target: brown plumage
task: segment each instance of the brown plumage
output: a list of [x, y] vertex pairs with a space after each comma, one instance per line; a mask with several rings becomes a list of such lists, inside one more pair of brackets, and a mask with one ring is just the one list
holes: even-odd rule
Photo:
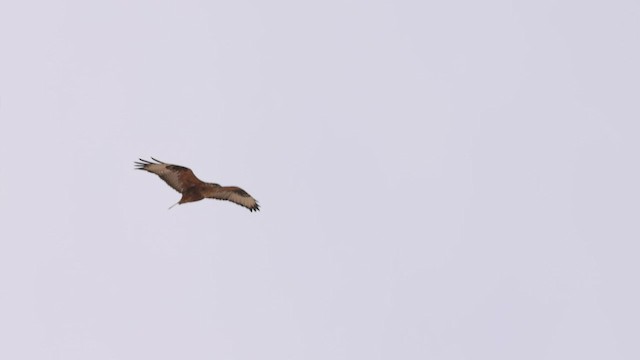
[[182, 199], [175, 205], [202, 200], [205, 198], [210, 198], [230, 201], [247, 208], [251, 211], [259, 211], [259, 205], [256, 200], [241, 188], [233, 186], [221, 186], [218, 184], [204, 182], [198, 179], [190, 169], [179, 165], [168, 164], [152, 158], [156, 163], [141, 159], [136, 163], [136, 169], [148, 171], [157, 175], [171, 187], [182, 194]]

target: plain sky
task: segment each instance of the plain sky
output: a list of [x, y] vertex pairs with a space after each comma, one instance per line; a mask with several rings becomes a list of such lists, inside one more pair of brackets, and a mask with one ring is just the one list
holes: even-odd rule
[[[13, 360], [316, 359], [640, 359], [640, 190], [640, 3], [636, 1], [189, 1], [6, 1], [0, 4], [0, 358]], [[202, 180], [243, 187], [261, 202], [262, 211], [255, 214], [231, 203], [208, 200], [168, 209], [180, 196], [154, 175], [133, 170], [133, 160], [151, 157], [192, 168]]]

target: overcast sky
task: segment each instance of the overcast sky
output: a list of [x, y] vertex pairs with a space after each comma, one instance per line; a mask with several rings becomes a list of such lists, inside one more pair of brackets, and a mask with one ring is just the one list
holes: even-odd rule
[[[640, 107], [640, 3], [632, 1], [251, 1], [3, 1], [0, 11], [0, 358], [14, 360], [281, 359], [638, 359], [640, 331], [640, 221]], [[153, 174], [133, 170], [133, 160], [151, 157], [192, 168], [201, 180], [242, 187], [260, 201], [263, 210], [254, 214], [232, 203], [208, 200], [167, 209], [181, 197]]]

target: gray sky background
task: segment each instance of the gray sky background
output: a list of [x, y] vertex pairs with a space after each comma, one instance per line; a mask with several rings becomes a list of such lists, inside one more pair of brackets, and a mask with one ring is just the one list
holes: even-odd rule
[[[438, 2], [412, 1], [272, 1], [4, 1], [0, 10], [0, 359], [640, 359], [639, 225], [640, 3], [632, 1]], [[133, 171], [133, 160], [150, 157], [190, 167], [204, 180], [243, 187], [259, 200], [263, 209], [258, 214], [226, 202], [204, 201], [167, 210], [180, 196], [152, 174]]]

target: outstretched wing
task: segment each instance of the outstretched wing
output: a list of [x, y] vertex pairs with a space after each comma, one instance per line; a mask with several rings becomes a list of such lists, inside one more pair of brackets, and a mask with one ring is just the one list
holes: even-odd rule
[[259, 210], [259, 205], [255, 199], [245, 191], [241, 188], [232, 186], [228, 187], [218, 186], [208, 186], [200, 192], [207, 198], [210, 198], [230, 201], [242, 206], [248, 208], [251, 212]]
[[191, 169], [178, 165], [168, 164], [152, 158], [156, 163], [141, 159], [139, 162], [135, 162], [136, 166], [136, 169], [143, 170], [156, 174], [172, 188], [181, 193], [185, 190], [191, 187], [202, 183], [194, 174]]

